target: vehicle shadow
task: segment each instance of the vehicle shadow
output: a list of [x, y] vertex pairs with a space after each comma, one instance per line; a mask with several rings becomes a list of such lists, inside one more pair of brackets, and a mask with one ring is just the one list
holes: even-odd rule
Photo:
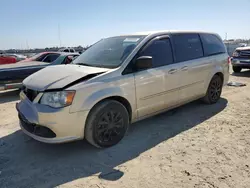
[[12, 90], [8, 91], [0, 92], [0, 104], [6, 103], [19, 100], [19, 96], [20, 90]]
[[250, 70], [246, 70], [248, 71], [243, 71], [239, 73], [232, 72], [234, 73], [230, 74], [237, 77], [250, 77]]
[[3, 187], [54, 187], [81, 178], [88, 177], [94, 175], [107, 181], [113, 181], [117, 180], [123, 176], [124, 172], [118, 170], [122, 164], [137, 157], [144, 152], [173, 137], [183, 132], [196, 126], [219, 113], [227, 106], [227, 100], [223, 98], [217, 104], [211, 105], [206, 105], [202, 104], [198, 101], [196, 101], [184, 106], [131, 125], [130, 129], [124, 139], [117, 145], [113, 147], [105, 149], [99, 149], [95, 148], [83, 141], [65, 144], [55, 145], [50, 145], [37, 142], [25, 135], [19, 130], [7, 136], [0, 138], [0, 185]]

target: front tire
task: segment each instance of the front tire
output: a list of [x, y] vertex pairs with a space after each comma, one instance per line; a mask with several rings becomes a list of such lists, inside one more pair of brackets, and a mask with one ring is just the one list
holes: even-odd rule
[[243, 68], [239, 67], [233, 66], [232, 68], [235, 73], [240, 73], [242, 69]]
[[96, 105], [90, 112], [89, 116], [88, 116], [86, 125], [85, 130], [85, 137], [88, 142], [94, 146], [100, 148], [104, 148], [113, 146], [120, 142], [125, 135], [128, 129], [129, 125], [129, 115], [127, 109], [120, 103], [116, 101], [112, 100], [106, 100]]
[[208, 104], [212, 104], [217, 103], [220, 98], [222, 90], [223, 85], [223, 81], [220, 76], [216, 75], [214, 75], [208, 87], [206, 95], [203, 99], [204, 102]]

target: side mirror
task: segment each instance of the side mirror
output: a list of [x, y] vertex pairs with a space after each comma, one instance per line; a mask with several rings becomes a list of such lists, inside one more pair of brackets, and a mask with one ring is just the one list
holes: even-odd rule
[[150, 56], [142, 56], [138, 58], [137, 58], [135, 62], [135, 66], [136, 70], [143, 70], [147, 69], [152, 68], [152, 57]]

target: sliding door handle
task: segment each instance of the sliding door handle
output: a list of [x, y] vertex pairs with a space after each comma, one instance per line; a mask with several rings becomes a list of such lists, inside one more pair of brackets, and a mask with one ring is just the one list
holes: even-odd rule
[[187, 71], [188, 70], [188, 66], [185, 66], [181, 68], [181, 71]]
[[169, 74], [173, 74], [177, 72], [177, 69], [172, 69], [168, 71]]

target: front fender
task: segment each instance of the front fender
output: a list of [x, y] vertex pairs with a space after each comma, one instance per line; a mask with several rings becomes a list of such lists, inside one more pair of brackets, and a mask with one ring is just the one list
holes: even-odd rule
[[113, 97], [113, 96], [117, 96], [124, 97], [125, 93], [120, 89], [122, 88], [112, 87], [110, 88], [104, 88], [95, 92], [91, 93], [91, 94], [81, 98], [82, 97], [77, 97], [76, 100], [75, 104], [71, 107], [70, 112], [72, 112], [83, 111], [92, 109], [92, 107], [100, 101], [106, 98]]
[[106, 88], [98, 91], [89, 96], [84, 102], [81, 107], [81, 109], [85, 109], [89, 110], [96, 104], [100, 101], [106, 98], [114, 96], [118, 96], [123, 97], [124, 95], [124, 94], [120, 88], [112, 87], [114, 88]]

